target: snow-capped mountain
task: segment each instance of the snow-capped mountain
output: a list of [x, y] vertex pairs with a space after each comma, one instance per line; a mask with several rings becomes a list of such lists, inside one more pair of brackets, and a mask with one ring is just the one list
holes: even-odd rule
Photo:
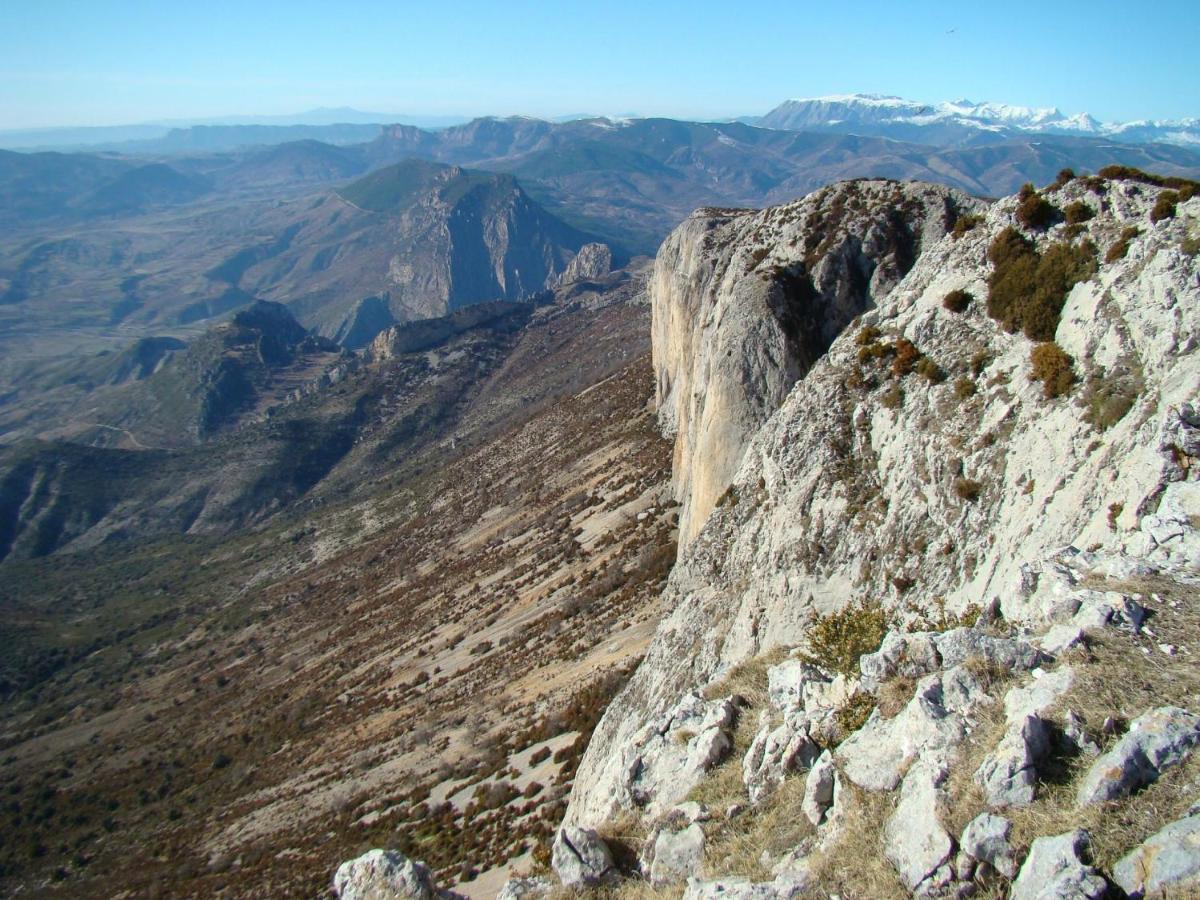
[[1049, 134], [1085, 137], [1107, 137], [1131, 143], [1163, 142], [1200, 147], [1200, 119], [1191, 118], [1174, 121], [1145, 120], [1125, 123], [1103, 123], [1086, 113], [1068, 115], [1055, 108], [1038, 108], [961, 99], [930, 104], [912, 101], [898, 97], [872, 94], [847, 94], [787, 100], [754, 122], [764, 127], [801, 131], [831, 131], [878, 136], [943, 145], [969, 145], [994, 142], [1026, 134]]

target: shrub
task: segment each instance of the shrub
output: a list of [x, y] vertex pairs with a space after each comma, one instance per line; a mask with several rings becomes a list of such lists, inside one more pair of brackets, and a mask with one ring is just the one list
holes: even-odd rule
[[947, 374], [935, 361], [927, 357], [921, 357], [916, 364], [916, 372], [931, 383], [937, 384], [945, 381]]
[[808, 631], [808, 653], [804, 655], [811, 663], [849, 675], [857, 674], [860, 657], [878, 649], [888, 631], [888, 616], [881, 606], [861, 600], [832, 613], [817, 616]]
[[970, 369], [973, 376], [977, 377], [981, 375], [992, 361], [992, 357], [988, 351], [981, 350], [974, 353], [970, 361]]
[[961, 289], [955, 289], [946, 294], [943, 300], [943, 307], [951, 312], [960, 313], [964, 313], [974, 299], [970, 293]]
[[957, 218], [952, 228], [951, 233], [954, 239], [960, 238], [968, 232], [980, 224], [983, 220], [981, 216], [974, 214], [965, 214]]
[[877, 705], [871, 695], [864, 693], [857, 693], [845, 701], [834, 713], [834, 719], [838, 727], [839, 734], [841, 741], [860, 729], [866, 722]]
[[1160, 176], [1131, 167], [1119, 165], [1112, 165], [1100, 169], [1098, 173], [1099, 177], [1115, 180], [1128, 180], [1159, 187], [1171, 188], [1181, 192], [1187, 190], [1189, 198], [1195, 190], [1200, 187], [1200, 182], [1188, 179], [1172, 176]]
[[898, 338], [895, 347], [895, 355], [892, 362], [892, 374], [898, 377], [903, 377], [911, 373], [921, 355], [919, 351], [913, 343], [904, 338]]
[[1089, 205], [1078, 200], [1073, 202], [1064, 208], [1064, 215], [1067, 222], [1071, 225], [1081, 224], [1093, 218], [1095, 213]]
[[1169, 190], [1164, 190], [1159, 195], [1154, 206], [1151, 211], [1150, 216], [1151, 221], [1155, 223], [1165, 219], [1174, 218], [1176, 211], [1176, 205], [1179, 199], [1179, 195], [1175, 191]]
[[1140, 374], [1136, 369], [1109, 374], [1102, 370], [1090, 375], [1086, 382], [1082, 399], [1085, 406], [1084, 420], [1099, 430], [1104, 430], [1120, 421], [1129, 411], [1144, 388], [1144, 384]]
[[1140, 229], [1136, 226], [1127, 226], [1122, 232], [1118, 240], [1111, 245], [1105, 255], [1105, 262], [1110, 264], [1124, 258], [1127, 254], [1129, 248], [1130, 242], [1140, 234]]
[[1060, 170], [1057, 175], [1054, 187], [1059, 188], [1064, 186], [1076, 177], [1073, 169], [1068, 167]]
[[1180, 244], [1180, 248], [1181, 252], [1191, 257], [1194, 257], [1200, 254], [1200, 235], [1195, 236], [1188, 236], [1183, 239]]
[[954, 390], [956, 398], [960, 400], [965, 400], [976, 394], [976, 385], [973, 379], [965, 375], [960, 377], [955, 381]]
[[981, 482], [963, 477], [956, 478], [953, 486], [955, 495], [960, 499], [972, 503], [977, 501], [982, 492], [982, 486]]
[[1006, 228], [995, 239], [989, 249], [989, 258], [995, 266], [989, 281], [988, 314], [1011, 332], [1022, 330], [1031, 340], [1048, 341], [1053, 339], [1067, 294], [1075, 284], [1092, 276], [1096, 269], [1094, 245], [1087, 242], [1079, 245], [1060, 243], [1050, 246], [1044, 254], [1039, 254], [1030, 241], [1014, 229]]
[[882, 394], [880, 402], [885, 408], [893, 410], [900, 408], [903, 404], [904, 398], [904, 393], [899, 384], [893, 384]]
[[1068, 392], [1074, 383], [1073, 358], [1052, 341], [1037, 344], [1031, 351], [1032, 377], [1043, 383], [1043, 394], [1048, 399], [1054, 399]]
[[1058, 210], [1030, 185], [1026, 184], [1022, 189], [1020, 194], [1021, 200], [1016, 212], [1016, 217], [1019, 222], [1029, 228], [1040, 230], [1045, 230], [1053, 223], [1058, 214]]

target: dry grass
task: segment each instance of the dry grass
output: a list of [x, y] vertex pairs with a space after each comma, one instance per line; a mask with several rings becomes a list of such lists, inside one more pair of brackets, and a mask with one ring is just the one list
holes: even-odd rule
[[865, 792], [843, 778], [843, 788], [838, 803], [844, 805], [844, 822], [838, 839], [825, 849], [814, 855], [811, 870], [814, 876], [814, 887], [805, 896], [824, 897], [834, 894], [848, 898], [871, 898], [877, 900], [910, 897], [884, 853], [881, 836], [884, 825], [894, 808], [896, 794]]
[[815, 832], [801, 812], [805, 783], [804, 774], [798, 774], [788, 778], [763, 802], [732, 819], [723, 819], [710, 825], [707, 831], [705, 870], [707, 877], [746, 877], [756, 881], [770, 880], [773, 876], [768, 867], [764, 866], [761, 857], [765, 850], [771, 858], [777, 858], [790, 851]]
[[[1135, 636], [1124, 631], [1108, 630], [1090, 635], [1085, 649], [1074, 651], [1060, 661], [1069, 663], [1077, 673], [1072, 688], [1045, 716], [1053, 723], [1064, 722], [1068, 709], [1081, 716], [1094, 740], [1110, 744], [1118, 737], [1101, 735], [1101, 724], [1110, 716], [1123, 726], [1152, 708], [1173, 704], [1195, 711], [1200, 707], [1200, 671], [1192, 661], [1200, 654], [1200, 590], [1158, 577], [1132, 581], [1092, 580], [1087, 587], [1141, 595], [1150, 613], [1146, 624], [1154, 633]], [[1194, 801], [1200, 778], [1200, 756], [1166, 772], [1157, 782], [1125, 799], [1078, 808], [1075, 791], [1095, 758], [1083, 755], [1076, 757], [1053, 757], [1041, 766], [1037, 797], [1030, 807], [1005, 811], [1013, 823], [1012, 842], [1023, 851], [1037, 837], [1081, 827], [1091, 831], [1093, 863], [1106, 872], [1127, 852], [1168, 823], [1182, 816]], [[979, 725], [963, 747], [952, 771], [941, 821], [955, 835], [986, 806], [981, 791], [971, 778], [986, 754], [993, 748], [1007, 727], [999, 700], [978, 712]], [[1177, 656], [1169, 657], [1158, 648], [1161, 642], [1177, 647]]]
[[761, 708], [767, 704], [767, 670], [788, 658], [788, 648], [778, 647], [760, 655], [744, 661], [733, 667], [722, 679], [707, 686], [704, 691], [704, 696], [710, 700], [728, 696], [732, 694], [740, 696], [752, 707]]
[[880, 714], [885, 718], [892, 718], [904, 709], [910, 701], [915, 693], [916, 679], [905, 676], [895, 676], [882, 683], [879, 688], [877, 697]]

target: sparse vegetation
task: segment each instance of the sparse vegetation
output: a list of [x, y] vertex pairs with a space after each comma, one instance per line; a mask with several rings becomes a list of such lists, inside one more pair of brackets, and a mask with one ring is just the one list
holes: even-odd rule
[[1052, 245], [1041, 255], [1029, 240], [1014, 229], [1008, 227], [996, 237], [989, 249], [989, 258], [995, 267], [989, 281], [988, 314], [1011, 332], [1022, 330], [1031, 340], [1048, 341], [1053, 339], [1067, 295], [1074, 285], [1091, 277], [1096, 272], [1095, 247], [1089, 243], [1077, 244], [1059, 243]]
[[1105, 256], [1105, 262], [1110, 264], [1124, 258], [1127, 254], [1131, 241], [1135, 239], [1140, 233], [1140, 229], [1136, 226], [1127, 226], [1122, 231], [1120, 236], [1109, 248]]
[[958, 217], [955, 221], [951, 231], [953, 238], [957, 240], [983, 222], [983, 217], [976, 214], [965, 214]]
[[965, 400], [975, 395], [977, 390], [975, 381], [968, 376], [964, 375], [956, 379], [954, 386], [955, 397], [960, 400]]
[[1084, 406], [1084, 420], [1099, 430], [1104, 430], [1116, 424], [1129, 412], [1144, 389], [1144, 385], [1139, 366], [1134, 364], [1117, 368], [1110, 372], [1100, 369], [1091, 373], [1085, 383], [1081, 400]]
[[981, 495], [983, 486], [979, 481], [963, 477], [959, 477], [954, 480], [953, 487], [955, 495], [960, 499], [969, 502], [976, 502]]
[[1179, 194], [1171, 190], [1163, 190], [1158, 196], [1155, 204], [1150, 213], [1151, 222], [1157, 223], [1166, 219], [1174, 218], [1177, 204], [1179, 200]]
[[1073, 367], [1074, 359], [1052, 341], [1038, 344], [1031, 350], [1030, 359], [1032, 366], [1031, 377], [1043, 384], [1043, 396], [1048, 399], [1054, 399], [1068, 393], [1074, 384], [1076, 379]]
[[1085, 223], [1094, 217], [1095, 213], [1090, 205], [1080, 200], [1077, 200], [1066, 206], [1063, 211], [1066, 222], [1070, 225], [1077, 225]]
[[856, 674], [860, 657], [878, 649], [888, 631], [889, 617], [880, 605], [861, 600], [832, 613], [816, 616], [807, 631], [808, 647], [804, 657], [817, 665], [846, 674]]
[[955, 313], [964, 313], [974, 301], [974, 297], [967, 291], [960, 289], [956, 289], [947, 293], [943, 300], [943, 307], [948, 310]]

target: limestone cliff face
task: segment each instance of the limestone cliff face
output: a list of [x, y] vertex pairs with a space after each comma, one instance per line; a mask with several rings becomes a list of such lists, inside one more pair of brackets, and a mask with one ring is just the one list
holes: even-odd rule
[[[1200, 409], [1200, 258], [1187, 252], [1200, 231], [1200, 198], [1179, 203], [1175, 217], [1151, 221], [1159, 189], [1127, 181], [1073, 181], [1047, 196], [1060, 210], [1078, 202], [1093, 216], [1083, 224], [1029, 232], [1016, 220], [1017, 197], [996, 202], [971, 231], [926, 245], [909, 273], [841, 334], [806, 374], [786, 357], [761, 293], [710, 288], [723, 259], [743, 256], [740, 246], [704, 249], [703, 229], [753, 242], [752, 221], [771, 222], [771, 212], [691, 219], [667, 245], [656, 276], [655, 343], [663, 421], [680, 435], [676, 459], [692, 514], [712, 499], [710, 483], [731, 464], [729, 453], [706, 459], [719, 435], [751, 438], [728, 494], [681, 553], [667, 589], [668, 610], [645, 661], [598, 727], [576, 779], [567, 819], [576, 824], [595, 825], [620, 807], [622, 746], [685, 695], [742, 660], [776, 645], [803, 645], [811, 617], [864, 598], [897, 609], [942, 597], [951, 610], [995, 602], [1013, 623], [1038, 618], [1036, 563], [1066, 544], [1111, 555], [1134, 554], [1174, 571], [1200, 572]], [[1031, 375], [1031, 339], [1005, 330], [987, 314], [989, 246], [1006, 227], [1017, 227], [1043, 254], [1051, 245], [1092, 241], [1098, 248], [1096, 273], [1067, 293], [1055, 339], [1072, 360], [1074, 386], [1051, 400]], [[767, 421], [752, 435], [752, 414], [725, 423], [731, 389], [711, 390], [711, 361], [724, 357], [757, 388], [755, 413]], [[898, 348], [910, 346], [926, 362], [898, 375]], [[974, 295], [963, 313], [945, 309], [944, 297], [955, 289]], [[785, 267], [803, 254], [786, 240], [770, 246]], [[795, 365], [797, 381], [788, 392], [787, 365]], [[737, 357], [763, 339], [748, 363]], [[772, 415], [770, 397], [785, 396]], [[1126, 253], [1107, 251], [1124, 239]]]
[[942, 187], [881, 181], [854, 181], [832, 186], [791, 204], [759, 212], [740, 210], [700, 210], [677, 228], [660, 248], [651, 284], [653, 318], [652, 337], [660, 425], [674, 439], [674, 488], [681, 505], [681, 546], [695, 536], [736, 471], [748, 441], [850, 320], [884, 300], [924, 251], [938, 241], [959, 215], [982, 208], [983, 203]]

